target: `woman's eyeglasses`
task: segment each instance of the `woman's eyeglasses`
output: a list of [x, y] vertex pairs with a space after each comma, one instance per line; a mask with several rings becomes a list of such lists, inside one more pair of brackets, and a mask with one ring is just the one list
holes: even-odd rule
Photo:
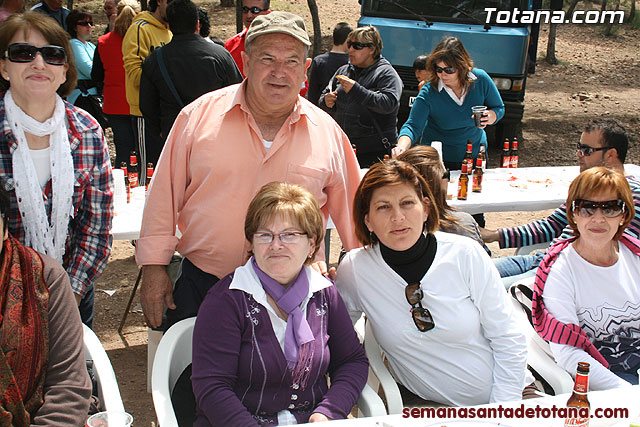
[[579, 153], [580, 153], [582, 157], [589, 156], [595, 152], [598, 151], [611, 149], [613, 147], [597, 147], [595, 148], [579, 143], [577, 145], [577, 149]]
[[437, 74], [443, 72], [447, 74], [454, 74], [456, 71], [457, 70], [453, 67], [444, 67], [435, 66], [435, 71]]
[[625, 203], [621, 200], [613, 200], [601, 202], [597, 202], [583, 199], [576, 199], [572, 204], [572, 208], [573, 212], [582, 217], [589, 217], [595, 214], [598, 208], [600, 209], [603, 215], [608, 218], [614, 218], [625, 212]]
[[262, 9], [256, 6], [251, 7], [243, 6], [242, 5], [242, 10], [245, 14], [249, 12], [249, 10], [252, 14], [256, 15], [264, 11], [266, 11], [269, 9]]
[[371, 44], [352, 41], [348, 41], [347, 44], [348, 48], [352, 48], [356, 50], [361, 50], [365, 48], [366, 47], [371, 47]]
[[405, 294], [407, 300], [412, 307], [411, 311], [414, 322], [419, 331], [424, 332], [428, 331], [434, 328], [435, 326], [432, 316], [428, 309], [424, 308], [421, 303], [423, 297], [423, 293], [418, 283], [406, 285]]
[[85, 26], [94, 26], [94, 25], [93, 21], [80, 21], [79, 23], [78, 21], [76, 25]]
[[37, 47], [27, 43], [15, 43], [8, 46], [5, 55], [11, 62], [18, 63], [27, 63], [32, 62], [35, 58], [37, 53], [40, 52], [44, 61], [45, 62], [51, 65], [64, 65], [67, 61], [67, 57], [64, 48], [57, 46], [53, 46], [49, 45], [41, 47]]
[[260, 244], [268, 244], [272, 243], [276, 235], [282, 244], [294, 244], [299, 242], [301, 237], [307, 235], [307, 233], [301, 232], [287, 232], [279, 233], [263, 232], [259, 232], [254, 234], [253, 238], [255, 243]]

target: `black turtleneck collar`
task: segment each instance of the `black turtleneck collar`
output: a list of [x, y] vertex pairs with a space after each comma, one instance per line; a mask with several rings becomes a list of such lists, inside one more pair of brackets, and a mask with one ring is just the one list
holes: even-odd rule
[[430, 267], [434, 259], [437, 247], [437, 242], [434, 234], [421, 235], [417, 242], [409, 249], [402, 251], [396, 251], [389, 248], [379, 241], [381, 254], [385, 262], [399, 275], [409, 284], [415, 283], [419, 283]]

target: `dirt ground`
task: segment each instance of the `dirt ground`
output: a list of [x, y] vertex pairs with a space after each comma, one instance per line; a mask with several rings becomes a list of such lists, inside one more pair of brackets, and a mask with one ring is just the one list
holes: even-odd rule
[[[582, 128], [589, 119], [604, 115], [617, 118], [623, 123], [631, 137], [632, 143], [626, 162], [638, 164], [640, 153], [637, 144], [640, 134], [640, 117], [638, 113], [640, 90], [640, 57], [638, 50], [640, 31], [622, 27], [611, 37], [603, 37], [601, 28], [591, 25], [563, 25], [558, 28], [557, 43], [557, 56], [561, 64], [550, 66], [539, 60], [536, 73], [528, 77], [525, 117], [523, 122], [520, 158], [520, 166], [567, 165], [576, 164], [575, 149]], [[146, 391], [146, 328], [136, 297], [122, 334], [118, 334], [117, 329], [138, 272], [133, 258], [134, 250], [129, 241], [115, 241], [108, 266], [97, 284], [95, 329], [108, 353], [115, 370], [126, 410], [134, 415], [136, 427], [157, 425], [151, 397]], [[354, 0], [319, 0], [323, 35], [328, 36], [335, 22], [344, 20], [356, 24], [359, 12], [358, 3]], [[545, 216], [548, 212], [487, 213], [487, 227], [492, 228], [521, 224]], [[213, 34], [224, 40], [235, 33], [230, 11], [221, 9], [217, 3], [203, 3], [210, 10], [213, 23]], [[304, 0], [272, 1], [272, 9], [286, 9], [302, 14], [310, 27], [310, 17]], [[548, 28], [543, 26], [539, 46], [539, 57], [544, 57]], [[489, 167], [496, 167], [500, 155], [494, 146], [490, 151]], [[337, 259], [338, 240], [333, 238], [331, 262]], [[499, 251], [493, 243], [494, 256], [508, 254], [513, 251]], [[95, 19], [102, 13], [96, 10]]]

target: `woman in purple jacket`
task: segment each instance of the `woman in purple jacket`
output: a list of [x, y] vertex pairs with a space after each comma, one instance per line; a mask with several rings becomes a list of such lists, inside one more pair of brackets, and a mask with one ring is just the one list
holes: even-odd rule
[[[368, 371], [368, 361], [354, 331], [345, 305], [332, 283], [309, 266], [313, 261], [323, 239], [324, 225], [316, 200], [305, 188], [296, 185], [273, 182], [262, 187], [249, 206], [245, 222], [245, 232], [251, 257], [248, 262], [223, 279], [209, 291], [199, 311], [194, 331], [192, 384], [197, 404], [196, 426], [247, 426], [292, 424], [344, 418], [349, 414], [366, 382]], [[328, 388], [327, 374], [332, 382]]]

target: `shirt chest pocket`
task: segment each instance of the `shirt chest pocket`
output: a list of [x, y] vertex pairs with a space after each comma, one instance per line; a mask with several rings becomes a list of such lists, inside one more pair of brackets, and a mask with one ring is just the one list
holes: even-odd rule
[[74, 176], [73, 208], [74, 217], [76, 216], [78, 209], [79, 209], [85, 193], [87, 190], [91, 182], [91, 169], [80, 169], [75, 171]]
[[326, 200], [323, 194], [323, 190], [329, 175], [328, 172], [300, 165], [289, 164], [287, 169], [286, 182], [303, 186], [315, 196], [320, 206], [323, 206]]

